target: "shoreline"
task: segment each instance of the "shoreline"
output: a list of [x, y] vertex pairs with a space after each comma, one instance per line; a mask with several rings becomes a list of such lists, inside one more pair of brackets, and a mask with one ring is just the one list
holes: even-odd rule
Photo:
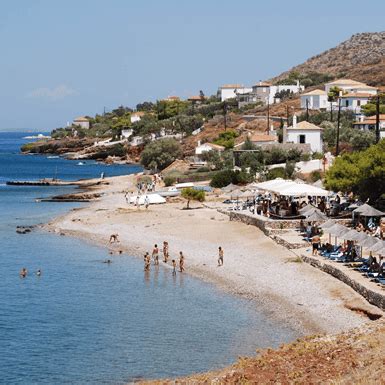
[[[76, 237], [116, 251], [120, 249], [131, 256], [141, 258], [145, 251], [151, 251], [154, 242], [160, 245], [165, 240], [169, 240], [171, 259], [182, 249], [186, 258], [186, 273], [217, 286], [231, 295], [236, 295], [253, 301], [257, 309], [273, 320], [284, 324], [297, 332], [299, 336], [322, 333], [337, 333], [369, 321], [366, 317], [354, 312], [348, 308], [371, 308], [364, 299], [353, 290], [334, 278], [304, 263], [293, 262], [294, 254], [289, 250], [277, 244], [255, 227], [229, 221], [214, 208], [202, 207], [195, 210], [181, 210], [185, 204], [180, 199], [175, 203], [151, 206], [147, 212], [143, 207], [139, 210], [127, 205], [122, 192], [132, 185], [132, 181], [137, 174], [126, 176], [106, 178], [109, 184], [96, 187], [101, 194], [99, 199], [54, 219], [42, 227], [48, 231]], [[225, 249], [225, 265], [219, 269], [216, 265], [216, 251], [220, 243]], [[108, 245], [109, 234], [118, 233], [120, 238], [119, 245]]]

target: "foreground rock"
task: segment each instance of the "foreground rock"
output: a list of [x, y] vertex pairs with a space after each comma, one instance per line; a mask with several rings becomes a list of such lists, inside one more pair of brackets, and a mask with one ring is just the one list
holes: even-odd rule
[[183, 384], [187, 385], [208, 384], [334, 384], [385, 384], [385, 372], [384, 364], [385, 354], [385, 321], [383, 320], [362, 325], [358, 328], [333, 336], [313, 336], [300, 339], [290, 344], [284, 345], [277, 350], [267, 349], [254, 358], [240, 358], [236, 364], [223, 370], [172, 380], [145, 381], [140, 383], [150, 385]]

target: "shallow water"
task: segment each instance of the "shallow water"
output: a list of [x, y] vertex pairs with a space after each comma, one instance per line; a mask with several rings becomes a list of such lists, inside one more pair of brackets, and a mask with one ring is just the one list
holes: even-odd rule
[[[41, 223], [80, 204], [68, 203], [37, 203], [34, 198], [71, 191], [69, 187], [15, 187], [2, 184], [0, 191], [0, 383], [9, 384], [123, 384], [132, 379], [177, 376], [220, 367], [232, 362], [240, 355], [253, 354], [257, 347], [275, 346], [296, 337], [293, 331], [275, 323], [259, 313], [252, 303], [225, 294], [214, 287], [186, 275], [172, 276], [170, 270], [160, 267], [144, 275], [142, 260], [125, 255], [112, 257], [113, 262], [109, 265], [102, 262], [109, 256], [106, 250], [72, 238], [60, 236], [36, 230], [29, 234], [21, 235], [15, 232], [15, 226]], [[61, 159], [48, 159], [43, 156], [22, 156], [17, 153], [23, 134], [0, 134], [0, 179], [36, 179], [49, 176], [58, 167], [59, 178], [70, 179], [99, 176], [104, 167], [108, 169], [107, 176], [135, 172], [137, 168], [122, 166], [104, 166], [91, 162], [83, 166]], [[18, 272], [24, 265], [30, 272], [26, 279], [19, 279]], [[32, 273], [39, 268], [44, 272], [40, 278]]]

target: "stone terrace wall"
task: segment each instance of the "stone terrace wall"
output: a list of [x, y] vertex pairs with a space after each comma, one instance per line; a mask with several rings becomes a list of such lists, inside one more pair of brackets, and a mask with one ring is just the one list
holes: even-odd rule
[[385, 310], [385, 293], [383, 294], [374, 291], [366, 287], [350, 277], [336, 266], [333, 266], [327, 263], [325, 263], [315, 258], [309, 257], [310, 256], [301, 255], [302, 260], [307, 263], [333, 276], [351, 287], [358, 293], [364, 297], [368, 302], [378, 307], [383, 310]]

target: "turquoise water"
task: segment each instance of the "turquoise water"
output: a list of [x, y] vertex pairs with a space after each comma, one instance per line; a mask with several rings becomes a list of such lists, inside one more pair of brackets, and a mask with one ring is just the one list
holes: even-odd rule
[[[138, 168], [123, 166], [106, 166], [87, 161], [85, 166], [61, 159], [48, 159], [43, 156], [24, 156], [17, 154], [24, 135], [19, 133], [0, 133], [0, 384], [123, 384], [133, 379], [178, 376], [223, 366], [232, 362], [240, 355], [253, 354], [257, 347], [276, 346], [297, 337], [293, 331], [269, 320], [249, 302], [226, 295], [214, 287], [185, 275], [171, 276], [170, 271], [161, 268], [144, 275], [142, 261], [126, 255], [112, 257], [113, 263], [108, 265], [101, 262], [109, 256], [106, 250], [69, 237], [60, 236], [36, 230], [29, 234], [21, 235], [15, 232], [16, 226], [41, 223], [80, 204], [35, 202], [35, 198], [70, 191], [70, 188], [42, 187], [20, 187], [6, 186], [3, 182], [10, 179], [36, 179], [50, 176], [57, 170], [58, 178], [73, 179], [98, 176], [103, 170], [108, 176], [134, 172]], [[18, 272], [24, 266], [31, 272], [25, 279], [19, 279]], [[40, 278], [32, 273], [40, 268], [44, 272]]]

